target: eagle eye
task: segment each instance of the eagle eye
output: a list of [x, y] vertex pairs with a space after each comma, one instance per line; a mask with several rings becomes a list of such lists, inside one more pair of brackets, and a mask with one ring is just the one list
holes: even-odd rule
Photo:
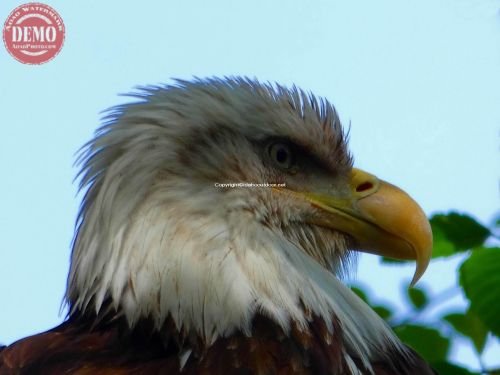
[[288, 170], [292, 168], [295, 164], [295, 155], [291, 146], [287, 143], [280, 141], [282, 142], [275, 142], [271, 144], [268, 148], [268, 153], [271, 160], [278, 168]]

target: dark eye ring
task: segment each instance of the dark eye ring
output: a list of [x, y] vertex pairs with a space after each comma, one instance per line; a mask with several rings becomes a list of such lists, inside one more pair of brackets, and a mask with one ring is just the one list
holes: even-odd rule
[[292, 148], [287, 143], [281, 142], [276, 142], [271, 144], [268, 148], [268, 152], [269, 156], [274, 164], [279, 168], [287, 170], [291, 168], [295, 165], [295, 155]]

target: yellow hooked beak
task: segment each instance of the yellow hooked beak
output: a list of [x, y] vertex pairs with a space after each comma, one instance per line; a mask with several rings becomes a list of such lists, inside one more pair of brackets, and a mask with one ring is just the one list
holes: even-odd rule
[[366, 172], [355, 168], [351, 171], [349, 192], [340, 197], [328, 194], [308, 192], [299, 194], [320, 210], [318, 216], [311, 220], [314, 224], [323, 226], [343, 232], [351, 236], [362, 251], [399, 259], [416, 260], [416, 269], [411, 285], [415, 284], [425, 271], [430, 261], [432, 250], [432, 231], [428, 220], [422, 209], [410, 196], [400, 189]]

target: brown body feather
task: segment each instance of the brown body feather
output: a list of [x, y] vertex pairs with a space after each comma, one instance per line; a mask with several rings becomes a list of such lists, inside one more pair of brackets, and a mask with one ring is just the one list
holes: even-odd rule
[[[263, 374], [330, 374], [350, 374], [342, 352], [342, 333], [339, 325], [335, 327], [336, 334], [329, 335], [323, 322], [318, 319], [312, 319], [308, 330], [299, 330], [296, 326], [287, 334], [264, 316], [254, 318], [252, 335], [248, 337], [239, 332], [229, 337], [219, 339], [205, 350], [196, 339], [182, 338], [172, 329], [167, 339], [150, 329], [147, 322], [142, 323], [132, 331], [128, 330], [125, 322], [119, 319], [112, 323], [101, 324], [90, 330], [91, 323], [83, 319], [70, 319], [52, 330], [20, 340], [0, 351], [0, 374], [79, 374], [182, 374], [186, 375], [203, 374]], [[389, 353], [390, 363], [373, 363], [374, 375], [433, 374], [432, 370], [417, 355], [410, 351], [407, 358], [398, 353]], [[187, 349], [192, 351], [181, 371], [179, 353]]]

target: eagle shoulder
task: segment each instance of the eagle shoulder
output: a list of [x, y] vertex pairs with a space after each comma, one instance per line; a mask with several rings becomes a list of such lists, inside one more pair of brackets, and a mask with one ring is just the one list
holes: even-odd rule
[[[208, 347], [204, 347], [201, 339], [187, 335], [180, 336], [174, 327], [165, 326], [166, 331], [170, 330], [169, 334], [160, 335], [149, 328], [148, 322], [144, 322], [133, 330], [127, 329], [126, 322], [119, 320], [95, 325], [91, 330], [88, 322], [71, 319], [49, 331], [26, 338], [0, 350], [0, 375], [15, 374], [47, 374], [68, 373], [80, 375], [89, 374], [158, 374], [162, 373], [187, 375], [238, 374], [316, 374], [343, 375], [351, 373], [346, 355], [347, 351], [342, 341], [342, 331], [339, 325], [334, 326], [335, 334], [329, 332], [324, 322], [316, 318], [312, 318], [308, 327], [291, 326], [290, 332], [285, 332], [271, 320], [258, 314], [253, 320], [251, 336], [239, 331], [227, 337], [221, 337]], [[403, 357], [395, 352], [388, 356], [393, 360], [372, 363], [373, 375], [434, 374], [428, 365], [410, 349], [407, 356]], [[363, 368], [361, 361], [351, 358], [359, 369]]]

